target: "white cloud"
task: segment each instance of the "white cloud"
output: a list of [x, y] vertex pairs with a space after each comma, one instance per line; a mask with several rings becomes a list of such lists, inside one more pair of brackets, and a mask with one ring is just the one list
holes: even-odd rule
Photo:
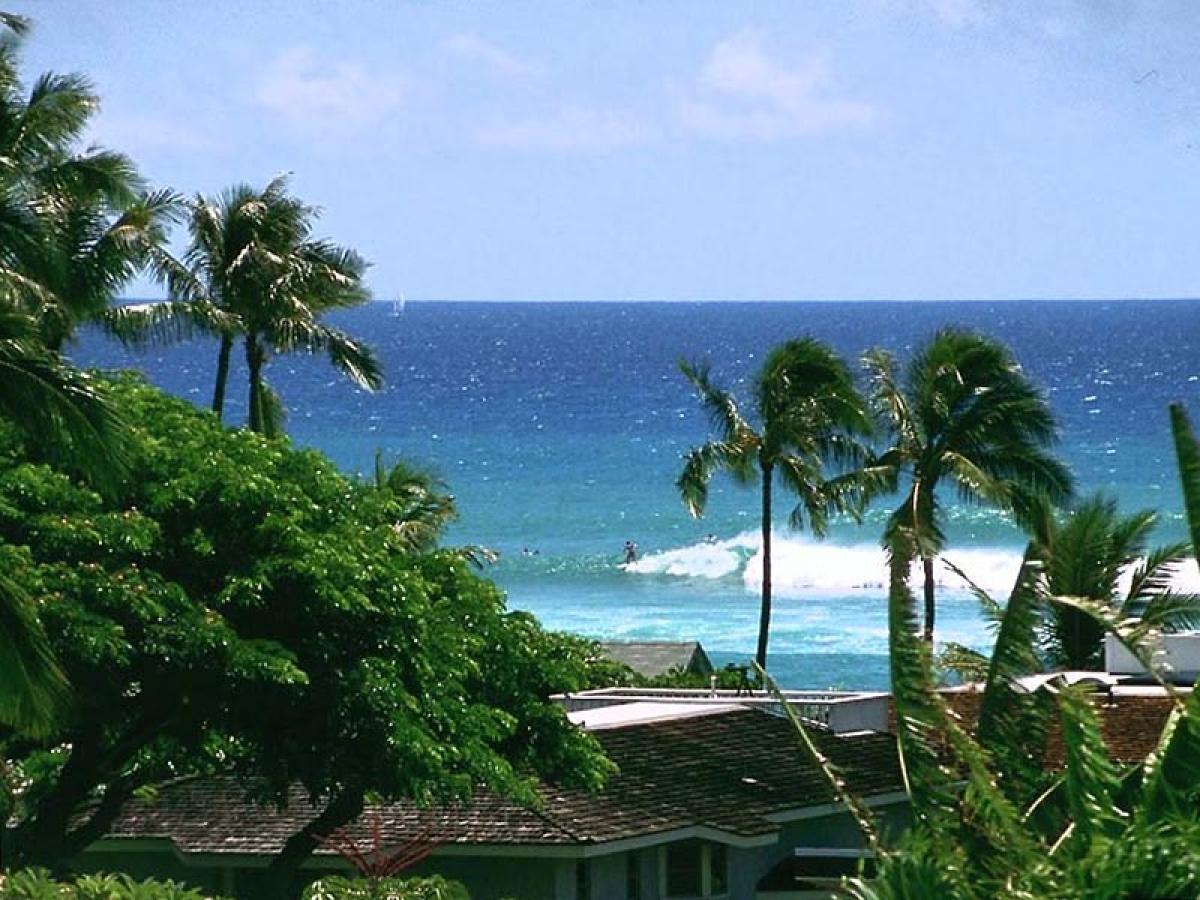
[[703, 136], [724, 139], [776, 140], [872, 126], [880, 119], [879, 110], [870, 103], [834, 96], [829, 55], [817, 52], [789, 66], [778, 62], [767, 52], [761, 31], [747, 28], [719, 42], [711, 52], [699, 76], [696, 90], [678, 102], [677, 113], [680, 124], [687, 130]]
[[460, 33], [447, 38], [442, 45], [443, 49], [452, 55], [467, 62], [479, 64], [504, 77], [521, 79], [541, 75], [541, 68], [490, 42], [473, 33]]
[[520, 118], [494, 118], [479, 127], [476, 132], [477, 139], [483, 144], [506, 149], [603, 152], [642, 145], [653, 139], [652, 131], [644, 121], [619, 109], [568, 104], [560, 106], [547, 114]]
[[405, 82], [398, 75], [371, 71], [362, 63], [351, 61], [329, 63], [307, 48], [293, 48], [276, 55], [258, 79], [252, 96], [259, 105], [292, 125], [321, 132], [356, 130], [379, 123], [401, 106], [406, 94]]

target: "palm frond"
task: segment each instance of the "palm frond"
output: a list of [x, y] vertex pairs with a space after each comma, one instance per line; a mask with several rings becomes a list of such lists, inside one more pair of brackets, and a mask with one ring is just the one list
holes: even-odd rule
[[854, 793], [848, 787], [842, 773], [827, 755], [821, 751], [805, 723], [797, 715], [793, 705], [787, 701], [778, 685], [761, 667], [758, 674], [792, 726], [798, 745], [807, 758], [815, 765], [838, 802], [846, 808], [872, 854], [878, 855], [882, 849], [878, 827], [870, 808]]
[[71, 693], [69, 685], [50, 648], [31, 601], [17, 583], [0, 573], [0, 685], [0, 720], [31, 737], [47, 737], [55, 731], [69, 704]]
[[1106, 632], [1114, 636], [1118, 641], [1146, 670], [1157, 682], [1169, 696], [1176, 697], [1178, 693], [1163, 668], [1162, 661], [1157, 654], [1160, 631], [1143, 620], [1122, 617], [1119, 610], [1110, 602], [1098, 601], [1092, 598], [1052, 594], [1048, 597], [1052, 603], [1076, 609], [1097, 622]]
[[717, 387], [711, 382], [711, 369], [708, 363], [692, 363], [681, 359], [678, 364], [681, 371], [697, 391], [702, 407], [708, 415], [711, 426], [721, 440], [731, 444], [739, 442], [739, 438], [749, 432], [753, 431], [742, 415], [732, 394]]
[[1188, 416], [1182, 404], [1175, 403], [1170, 406], [1170, 416], [1176, 454], [1182, 485], [1184, 504], [1193, 550], [1196, 558], [1200, 560], [1200, 446]]
[[1073, 853], [1078, 857], [1084, 856], [1094, 841], [1114, 839], [1122, 829], [1124, 813], [1116, 807], [1116, 798], [1121, 786], [1120, 775], [1109, 754], [1095, 710], [1085, 691], [1078, 686], [1061, 685], [1057, 691], [1065, 757], [1063, 788], [1070, 813], [1071, 828], [1068, 840], [1076, 845]]
[[1143, 764], [1141, 794], [1135, 812], [1138, 825], [1155, 825], [1173, 817], [1196, 819], [1197, 803], [1200, 799], [1200, 690], [1193, 690], [1183, 706], [1175, 709], [1169, 718], [1156, 748]]

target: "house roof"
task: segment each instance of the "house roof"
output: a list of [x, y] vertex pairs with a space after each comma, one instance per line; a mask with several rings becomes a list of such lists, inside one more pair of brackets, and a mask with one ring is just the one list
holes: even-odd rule
[[[363, 841], [376, 826], [385, 845], [393, 846], [417, 839], [427, 830], [445, 845], [593, 845], [703, 826], [742, 839], [774, 834], [778, 820], [803, 809], [823, 806], [835, 800], [818, 768], [803, 754], [788, 720], [757, 709], [740, 708], [598, 730], [594, 735], [620, 770], [597, 795], [549, 786], [542, 789], [543, 807], [535, 811], [482, 791], [467, 805], [422, 808], [408, 801], [371, 806], [346, 836]], [[232, 778], [186, 779], [162, 787], [153, 798], [130, 801], [109, 831], [108, 839], [165, 838], [185, 853], [272, 854], [316, 812], [299, 790], [293, 791], [286, 810], [246, 804], [243, 789]], [[877, 733], [847, 735], [813, 732], [818, 747], [841, 771], [849, 789], [863, 798], [902, 791], [902, 780], [893, 737]]]
[[[1114, 761], [1123, 764], [1136, 764], [1141, 762], [1157, 747], [1170, 714], [1176, 702], [1160, 688], [1118, 684], [1107, 686], [1095, 693], [1093, 701], [1110, 755]], [[979, 716], [982, 694], [981, 690], [958, 688], [943, 692], [951, 709], [973, 728]], [[1061, 726], [1056, 717], [1052, 717], [1043, 750], [1046, 766], [1059, 767], [1064, 764], [1064, 751]], [[1188, 689], [1180, 689], [1181, 696], [1186, 696]]]
[[657, 641], [602, 641], [600, 645], [605, 656], [632, 669], [643, 677], [657, 677], [675, 669], [707, 675], [713, 672], [712, 664], [699, 642]]

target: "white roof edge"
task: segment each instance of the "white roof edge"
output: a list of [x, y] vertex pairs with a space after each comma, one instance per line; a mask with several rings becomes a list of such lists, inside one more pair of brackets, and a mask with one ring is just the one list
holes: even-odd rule
[[717, 704], [676, 703], [651, 701], [637, 701], [629, 703], [578, 710], [568, 713], [568, 717], [573, 723], [590, 731], [594, 731], [718, 714], [744, 709], [745, 707], [735, 703]]

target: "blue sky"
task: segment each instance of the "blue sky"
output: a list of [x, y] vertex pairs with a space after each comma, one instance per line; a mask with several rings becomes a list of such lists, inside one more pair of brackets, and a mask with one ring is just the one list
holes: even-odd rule
[[36, 22], [25, 49], [26, 72], [79, 71], [91, 77], [104, 101], [91, 138], [132, 155], [152, 182], [194, 195], [292, 172], [294, 193], [323, 209], [317, 233], [357, 249], [373, 263], [369, 281], [378, 299], [443, 300], [770, 300], [1110, 298], [1200, 295], [1200, 54], [1200, 3], [1129, 0], [660, 0], [449, 2], [269, 0], [11, 0], [7, 7]]

